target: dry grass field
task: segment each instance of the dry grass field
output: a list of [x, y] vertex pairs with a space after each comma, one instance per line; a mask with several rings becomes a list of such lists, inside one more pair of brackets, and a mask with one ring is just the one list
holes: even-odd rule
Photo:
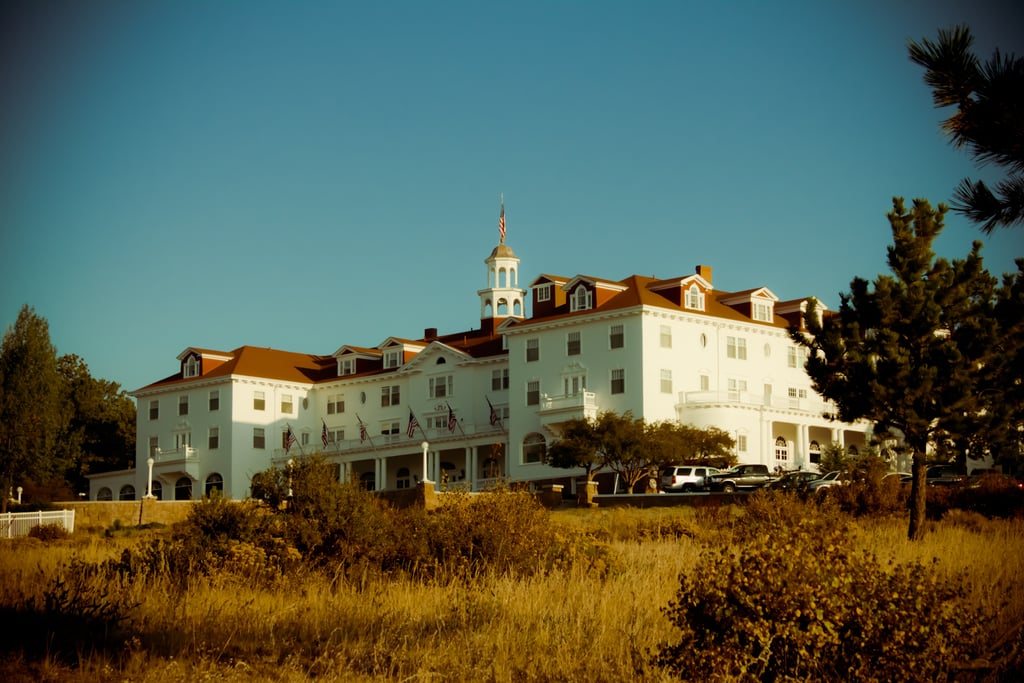
[[[731, 521], [743, 513], [730, 507], [701, 511], [683, 508], [566, 510], [550, 513], [556, 533], [585, 533], [605, 550], [599, 561], [569, 561], [527, 576], [508, 573], [437, 573], [429, 579], [297, 569], [267, 580], [257, 565], [262, 558], [235, 557], [232, 570], [192, 576], [186, 583], [127, 575], [119, 578], [85, 570], [170, 533], [168, 529], [148, 529], [122, 535], [84, 534], [49, 542], [27, 539], [0, 542], [0, 604], [4, 641], [0, 677], [7, 681], [311, 681], [661, 681], [673, 678], [655, 663], [657, 646], [678, 637], [664, 610], [679, 588], [679, 577], [694, 570], [702, 551], [734, 541]], [[851, 532], [855, 546], [871, 550], [882, 563], [923, 562], [965, 584], [969, 601], [986, 609], [991, 639], [1024, 624], [1024, 520], [989, 520], [972, 514], [952, 514], [932, 525], [924, 542], [908, 543], [904, 518], [855, 520]], [[94, 631], [109, 628], [109, 638]]]

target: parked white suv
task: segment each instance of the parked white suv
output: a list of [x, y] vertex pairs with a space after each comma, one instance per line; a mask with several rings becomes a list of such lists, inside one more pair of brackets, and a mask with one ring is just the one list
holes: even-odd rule
[[705, 466], [670, 466], [664, 469], [662, 477], [662, 489], [671, 492], [688, 492], [706, 490], [705, 477], [721, 472], [717, 468]]

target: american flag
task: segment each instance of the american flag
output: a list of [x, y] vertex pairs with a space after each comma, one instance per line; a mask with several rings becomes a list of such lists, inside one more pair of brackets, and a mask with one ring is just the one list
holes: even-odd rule
[[366, 426], [364, 423], [360, 422], [360, 440], [361, 442], [366, 440], [368, 436]]
[[503, 243], [506, 236], [506, 228], [504, 207], [502, 199], [499, 221], [498, 223], [500, 236], [500, 241]]
[[285, 448], [286, 454], [290, 449], [295, 443], [296, 439], [289, 425], [287, 432], [286, 439]]
[[328, 445], [328, 434], [325, 421], [323, 422], [322, 433], [321, 437], [323, 446], [326, 449]]
[[415, 434], [415, 431], [419, 424], [412, 411], [410, 409], [409, 421], [407, 431], [407, 435], [409, 438], [413, 438]]
[[452, 409], [449, 404], [448, 424], [448, 428], [450, 432], [454, 431], [457, 425], [457, 421]]
[[498, 423], [500, 419], [495, 409], [491, 403], [488, 397], [484, 397], [487, 401], [490, 411], [490, 423], [492, 426]]

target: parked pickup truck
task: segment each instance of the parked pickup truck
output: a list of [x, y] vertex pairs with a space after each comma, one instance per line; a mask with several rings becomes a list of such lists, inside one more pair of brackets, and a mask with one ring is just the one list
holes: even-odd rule
[[768, 466], [761, 464], [747, 464], [736, 466], [728, 470], [713, 475], [706, 478], [706, 484], [710, 490], [730, 493], [740, 489], [748, 490], [763, 487], [777, 478], [770, 473]]

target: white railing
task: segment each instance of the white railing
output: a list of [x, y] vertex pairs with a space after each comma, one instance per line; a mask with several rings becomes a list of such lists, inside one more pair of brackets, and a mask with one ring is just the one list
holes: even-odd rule
[[74, 531], [75, 510], [59, 510], [57, 511], [44, 511], [20, 513], [8, 513], [0, 514], [0, 537], [9, 538], [26, 536], [33, 527], [53, 524], [61, 526], [70, 534]]
[[704, 391], [702, 392], [685, 392], [680, 395], [682, 404], [691, 406], [705, 404], [733, 404], [762, 407], [777, 410], [792, 410], [817, 414], [837, 411], [834, 403], [823, 399], [815, 395], [800, 398], [794, 397], [766, 396], [757, 393], [744, 391]]

